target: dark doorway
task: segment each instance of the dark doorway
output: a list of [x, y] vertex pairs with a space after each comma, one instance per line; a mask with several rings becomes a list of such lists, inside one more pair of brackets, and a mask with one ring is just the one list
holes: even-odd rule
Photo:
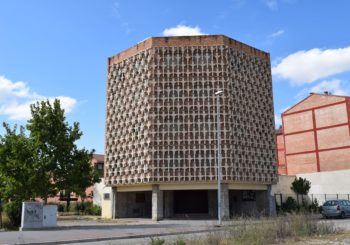
[[208, 191], [206, 190], [187, 190], [185, 191], [174, 191], [174, 213], [177, 214], [208, 214]]

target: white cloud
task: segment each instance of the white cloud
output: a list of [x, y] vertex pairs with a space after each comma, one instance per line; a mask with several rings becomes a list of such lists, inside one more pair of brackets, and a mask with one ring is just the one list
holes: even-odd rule
[[120, 9], [120, 3], [117, 1], [113, 3], [113, 11], [115, 15], [117, 18], [121, 18]]
[[122, 21], [121, 26], [124, 30], [126, 33], [130, 33], [132, 31], [130, 27], [128, 22], [123, 22]]
[[163, 31], [163, 35], [166, 36], [184, 36], [201, 35], [206, 35], [205, 33], [201, 32], [200, 28], [197, 26], [193, 27], [184, 25], [177, 25], [176, 27], [168, 28]]
[[0, 114], [5, 116], [12, 120], [24, 120], [30, 118], [30, 104], [37, 102], [35, 101], [48, 100], [52, 101], [56, 98], [60, 100], [62, 108], [68, 113], [72, 111], [77, 102], [76, 99], [70, 97], [64, 96], [51, 97], [40, 95], [32, 91], [25, 82], [20, 81], [16, 82], [13, 82], [3, 76], [0, 76]]
[[327, 91], [328, 92], [335, 95], [349, 95], [350, 93], [350, 87], [347, 87], [345, 82], [341, 80], [337, 79], [332, 79], [334, 80], [325, 80], [310, 88], [305, 88], [298, 93], [295, 98], [299, 100], [303, 99], [311, 93], [323, 93]]
[[284, 34], [286, 32], [283, 30], [278, 30], [278, 31], [271, 34], [270, 37], [273, 38], [277, 37]]
[[292, 85], [301, 85], [307, 83], [311, 83], [319, 79], [325, 78], [332, 75], [338, 74], [343, 72], [350, 71], [350, 46], [345, 48], [333, 49], [329, 49], [323, 50], [316, 48], [306, 51], [299, 51], [295, 53], [289, 55], [281, 60], [277, 65], [272, 68], [273, 75], [289, 80]]
[[346, 95], [347, 93], [347, 91], [345, 87], [342, 87], [342, 81], [337, 79], [333, 79], [335, 80], [325, 81], [323, 81], [311, 88], [310, 91], [316, 93], [322, 93], [326, 91], [331, 93], [335, 95]]
[[115, 1], [112, 8], [114, 16], [119, 20], [120, 24], [119, 24], [121, 29], [127, 34], [128, 34], [133, 31], [132, 30], [130, 27], [130, 26], [129, 22], [124, 19], [122, 13], [121, 9], [121, 5], [120, 2], [116, 1]]
[[277, 0], [264, 0], [264, 2], [267, 6], [269, 8], [272, 10], [277, 10], [278, 8]]
[[265, 5], [271, 10], [273, 11], [277, 11], [279, 7], [279, 5], [286, 4], [292, 4], [296, 2], [298, 0], [262, 0]]

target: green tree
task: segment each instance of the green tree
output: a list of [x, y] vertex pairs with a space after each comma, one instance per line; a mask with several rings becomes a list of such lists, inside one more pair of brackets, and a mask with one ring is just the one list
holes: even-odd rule
[[304, 178], [298, 177], [300, 178], [295, 178], [295, 179], [292, 183], [291, 190], [293, 190], [297, 195], [298, 205], [299, 203], [299, 195], [307, 195], [311, 187], [311, 182]]
[[89, 186], [99, 181], [97, 173], [90, 162], [94, 151], [89, 151], [85, 149], [78, 149], [75, 142], [80, 139], [82, 135], [79, 127], [79, 123], [75, 122], [70, 126], [66, 120], [63, 109], [61, 108], [60, 101], [56, 99], [52, 104], [48, 101], [44, 101], [31, 105], [31, 110], [32, 118], [28, 121], [27, 128], [30, 132], [30, 138], [34, 143], [38, 160], [38, 164], [41, 170], [36, 176], [45, 179], [46, 185], [40, 189], [40, 195], [46, 202], [48, 197], [61, 191], [64, 191], [67, 199], [67, 209], [69, 209], [70, 197], [70, 192], [82, 193]]
[[25, 134], [25, 129], [21, 126], [18, 134], [16, 125], [12, 130], [8, 124], [4, 124], [5, 132], [4, 136], [0, 136], [0, 200], [6, 202], [4, 209], [9, 219], [12, 226], [19, 226], [21, 217], [21, 202], [33, 199], [36, 195], [37, 188], [41, 183], [36, 181], [35, 175], [37, 170], [35, 165], [36, 161], [34, 153], [34, 146]]
[[5, 135], [0, 137], [0, 194], [2, 200], [20, 201], [29, 200], [35, 197], [36, 187], [37, 184], [34, 176], [36, 172], [34, 150], [34, 146], [25, 134], [25, 129], [21, 126], [18, 134], [16, 125], [12, 130], [8, 124], [3, 124], [5, 131]]

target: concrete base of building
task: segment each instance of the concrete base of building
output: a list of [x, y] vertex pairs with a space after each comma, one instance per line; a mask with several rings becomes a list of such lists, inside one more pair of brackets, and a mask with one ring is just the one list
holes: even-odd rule
[[[204, 184], [200, 185], [196, 184], [160, 184], [139, 186], [114, 188], [115, 192], [114, 203], [112, 207], [111, 217], [117, 218], [140, 217], [151, 218], [156, 221], [166, 218], [207, 218], [218, 219], [218, 199], [217, 186], [214, 182], [213, 184]], [[267, 185], [247, 185], [223, 183], [221, 187], [221, 210], [222, 220], [226, 220], [244, 215], [253, 216], [270, 215], [274, 215], [276, 211], [275, 208], [274, 198], [271, 194], [271, 188]]]

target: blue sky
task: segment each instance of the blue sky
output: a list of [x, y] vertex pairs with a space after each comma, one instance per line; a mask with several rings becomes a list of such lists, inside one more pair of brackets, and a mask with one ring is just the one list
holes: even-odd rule
[[36, 0], [0, 0], [0, 121], [5, 121], [10, 123], [25, 124], [29, 114], [28, 105], [35, 100], [60, 98], [67, 113], [67, 118], [70, 122], [79, 121], [84, 135], [78, 144], [103, 154], [104, 144], [105, 93], [107, 58], [150, 36], [200, 34], [223, 34], [268, 52], [271, 54], [276, 122], [279, 123], [279, 115], [284, 110], [312, 92], [322, 92], [327, 90], [335, 94], [350, 94], [350, 47], [349, 16], [350, 1], [274, 0], [226, 0], [218, 1], [180, 0], [174, 1], [148, 0], [102, 0], [62, 0], [58, 1]]

